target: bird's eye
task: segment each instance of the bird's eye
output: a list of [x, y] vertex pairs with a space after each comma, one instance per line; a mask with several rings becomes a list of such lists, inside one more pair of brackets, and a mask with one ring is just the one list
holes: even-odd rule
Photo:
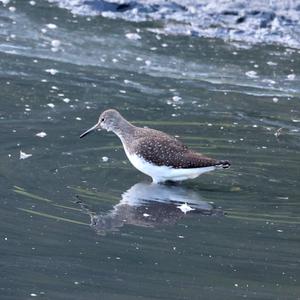
[[104, 122], [104, 118], [103, 119], [102, 117], [101, 122]]

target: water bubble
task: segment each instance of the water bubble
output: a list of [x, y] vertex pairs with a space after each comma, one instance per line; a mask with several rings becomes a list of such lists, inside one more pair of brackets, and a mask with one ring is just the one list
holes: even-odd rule
[[108, 157], [104, 156], [103, 155], [102, 160], [104, 162], [106, 162], [110, 159]]
[[61, 41], [59, 40], [52, 40], [51, 43], [52, 47], [58, 48], [61, 44]]
[[287, 74], [287, 79], [290, 80], [294, 80], [296, 76], [295, 74], [289, 74], [288, 76]]
[[135, 33], [129, 33], [125, 34], [126, 38], [130, 39], [131, 40], [137, 40], [141, 39], [141, 36], [139, 34]]
[[42, 138], [43, 138], [48, 135], [47, 134], [47, 133], [42, 131], [42, 132], [37, 133], [36, 136]]
[[56, 29], [57, 27], [57, 25], [50, 23], [45, 25], [47, 26], [46, 27], [50, 29]]
[[249, 77], [250, 78], [258, 78], [258, 76], [256, 71], [250, 70], [252, 71], [249, 71], [245, 72], [245, 75]]
[[26, 159], [32, 156], [32, 154], [26, 153], [21, 150], [20, 149], [20, 154], [19, 159], [22, 160]]
[[56, 69], [50, 68], [52, 69], [46, 69], [45, 72], [50, 73], [52, 75], [54, 75], [58, 73], [59, 71]]

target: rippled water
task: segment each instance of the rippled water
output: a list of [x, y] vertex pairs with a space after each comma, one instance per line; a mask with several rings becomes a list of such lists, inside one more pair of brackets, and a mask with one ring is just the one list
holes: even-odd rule
[[215, 38], [221, 38], [226, 40], [247, 42], [251, 44], [262, 43], [274, 43], [293, 47], [300, 48], [300, 6], [299, 1], [293, 0], [253, 0], [249, 1], [239, 0], [216, 0], [212, 1], [208, 0], [197, 1], [193, 0], [175, 0], [171, 1], [157, 0], [105, 0], [49, 0], [50, 3], [55, 3], [61, 7], [67, 9], [76, 14], [92, 16], [101, 15], [105, 17], [114, 19], [119, 18], [135, 22], [152, 21], [156, 21], [153, 28], [149, 29], [151, 31], [175, 35], [179, 34]]
[[[1, 250], [0, 289], [1, 299], [28, 299], [35, 296], [46, 299], [236, 299], [243, 297], [254, 299], [299, 299], [300, 228], [299, 179], [300, 67], [299, 50], [281, 46], [259, 44], [242, 47], [222, 40], [180, 35], [164, 35], [148, 30], [157, 27], [156, 21], [133, 23], [119, 19], [75, 15], [47, 1], [11, 1], [0, 9], [0, 74], [1, 104], [0, 111], [1, 151], [0, 177], [1, 197], [0, 206]], [[100, 112], [110, 107], [117, 108], [126, 118], [137, 125], [152, 127], [176, 135], [194, 149], [213, 157], [232, 160], [232, 167], [228, 170], [213, 172], [177, 186], [152, 185], [149, 178], [133, 168], [128, 161], [117, 137], [110, 133], [99, 132], [80, 140], [79, 135], [96, 121]], [[184, 215], [180, 208], [185, 202], [193, 209]]]

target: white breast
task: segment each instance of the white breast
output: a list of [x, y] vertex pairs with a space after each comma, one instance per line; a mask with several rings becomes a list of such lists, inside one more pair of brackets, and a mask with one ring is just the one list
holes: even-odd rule
[[135, 154], [131, 154], [127, 151], [125, 147], [124, 147], [126, 154], [128, 158], [135, 168], [147, 175], [152, 177], [154, 183], [164, 182], [169, 180], [172, 181], [180, 181], [188, 179], [192, 179], [197, 177], [202, 174], [208, 172], [212, 171], [216, 168], [213, 166], [209, 167], [184, 169], [176, 169], [171, 167], [163, 166], [157, 166], [153, 164], [148, 162], [139, 156]]

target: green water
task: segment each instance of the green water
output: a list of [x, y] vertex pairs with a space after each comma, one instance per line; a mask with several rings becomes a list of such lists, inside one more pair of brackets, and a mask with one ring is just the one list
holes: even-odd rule
[[[299, 50], [273, 46], [238, 47], [221, 41], [189, 37], [157, 35], [147, 30], [158, 25], [150, 23], [137, 24], [97, 17], [93, 18], [75, 17], [65, 11], [43, 2], [32, 7], [22, 1], [15, 1], [16, 12], [0, 7], [0, 86], [1, 96], [0, 119], [1, 144], [0, 153], [0, 229], [0, 299], [6, 299], [123, 299], [299, 299], [300, 291], [300, 226], [299, 177], [300, 68]], [[135, 170], [128, 161], [117, 137], [110, 133], [98, 132], [81, 140], [78, 135], [95, 123], [100, 112], [108, 108], [116, 108], [129, 120], [140, 126], [147, 126], [176, 135], [192, 148], [212, 157], [231, 160], [231, 169], [212, 172], [177, 186], [161, 186], [158, 190], [150, 184], [150, 178]], [[178, 201], [190, 202], [194, 210], [185, 214], [180, 211]], [[138, 26], [141, 40], [127, 39], [124, 34], [134, 32]], [[53, 39], [61, 42], [56, 53], [50, 49]], [[20, 161], [20, 151], [33, 155]], [[49, 29], [46, 24], [57, 24], [57, 29]], [[44, 138], [35, 135], [45, 131]]]

